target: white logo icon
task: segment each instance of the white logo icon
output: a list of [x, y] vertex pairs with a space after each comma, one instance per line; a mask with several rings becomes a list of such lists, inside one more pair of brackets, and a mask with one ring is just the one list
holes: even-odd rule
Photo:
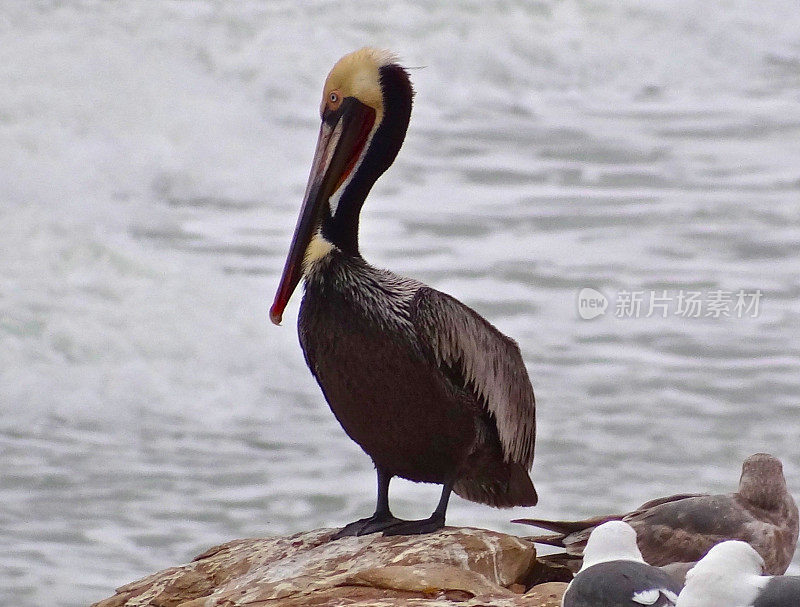
[[608, 306], [608, 300], [603, 293], [591, 288], [582, 288], [578, 295], [578, 313], [581, 318], [585, 320], [590, 320], [604, 314]]

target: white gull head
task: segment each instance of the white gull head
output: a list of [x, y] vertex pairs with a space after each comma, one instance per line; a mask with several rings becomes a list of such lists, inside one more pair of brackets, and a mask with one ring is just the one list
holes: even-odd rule
[[761, 575], [764, 568], [764, 561], [760, 554], [747, 543], [735, 539], [714, 545], [709, 551], [686, 575], [686, 584], [678, 599], [677, 607], [717, 607], [723, 605], [727, 607], [750, 607], [761, 589], [772, 579]]
[[637, 538], [635, 530], [628, 524], [622, 521], [610, 521], [600, 525], [593, 530], [584, 549], [582, 571], [596, 564], [610, 561], [621, 560], [645, 563], [637, 544]]

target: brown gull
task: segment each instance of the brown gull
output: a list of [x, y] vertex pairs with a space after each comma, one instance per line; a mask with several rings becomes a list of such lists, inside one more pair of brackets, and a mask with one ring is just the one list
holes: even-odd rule
[[696, 494], [681, 494], [655, 499], [626, 514], [606, 515], [578, 521], [552, 521], [536, 519], [518, 519], [514, 522], [529, 524], [556, 532], [556, 534], [534, 537], [535, 541], [565, 548], [567, 552], [551, 556], [549, 560], [562, 562], [574, 570], [580, 559], [590, 533], [596, 526], [611, 520], [623, 520], [635, 528], [639, 548], [646, 562], [652, 565], [686, 569], [705, 555], [711, 547], [725, 540], [742, 540], [754, 547], [766, 562], [766, 574], [783, 575], [792, 560], [798, 537], [798, 508], [787, 488], [781, 461], [769, 454], [757, 453], [744, 460], [738, 491], [720, 495]]

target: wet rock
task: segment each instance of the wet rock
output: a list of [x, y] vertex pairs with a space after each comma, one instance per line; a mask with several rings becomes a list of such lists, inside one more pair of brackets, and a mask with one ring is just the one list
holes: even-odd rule
[[325, 529], [297, 534], [289, 537], [237, 540], [213, 548], [186, 565], [171, 568], [119, 588], [114, 596], [96, 603], [94, 607], [150, 606], [155, 607], [321, 606], [346, 604], [351, 606], [410, 605], [495, 605], [499, 607], [548, 607], [552, 604], [553, 588], [520, 594], [534, 577], [542, 582], [533, 544], [517, 537], [486, 530], [467, 528], [447, 528], [431, 535], [384, 537], [380, 534], [330, 541], [333, 530]]

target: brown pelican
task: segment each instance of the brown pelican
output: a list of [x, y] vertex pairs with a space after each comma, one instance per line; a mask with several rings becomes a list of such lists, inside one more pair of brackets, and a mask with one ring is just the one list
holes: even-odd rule
[[697, 494], [681, 494], [655, 499], [626, 514], [600, 516], [580, 521], [549, 521], [538, 519], [519, 519], [513, 522], [525, 523], [557, 532], [556, 534], [532, 538], [538, 542], [564, 547], [567, 554], [548, 555], [547, 559], [571, 565], [570, 560], [579, 559], [592, 530], [606, 521], [621, 520], [630, 524], [636, 531], [640, 550], [648, 564], [659, 566], [671, 566], [678, 563], [693, 564], [718, 542], [735, 539], [746, 541], [758, 551], [766, 562], [766, 572], [775, 575], [783, 574], [791, 562], [798, 539], [799, 521], [797, 505], [787, 487], [781, 461], [770, 454], [758, 453], [748, 457], [743, 463], [738, 492], [719, 495]]
[[[276, 325], [302, 276], [306, 282], [298, 320], [299, 337], [306, 361], [345, 432], [373, 459], [379, 484], [375, 514], [345, 526], [335, 537], [373, 533], [400, 534], [428, 533], [443, 527], [451, 490], [466, 499], [499, 507], [537, 504], [537, 494], [527, 472], [534, 458], [535, 422], [534, 394], [517, 344], [463, 303], [417, 281], [369, 265], [360, 255], [358, 244], [359, 212], [373, 184], [394, 160], [404, 140], [412, 105], [413, 90], [408, 74], [391, 53], [367, 47], [340, 58], [326, 79], [320, 110], [322, 123], [303, 204], [270, 316]], [[440, 501], [430, 518], [411, 521], [396, 519], [389, 510], [388, 485], [394, 476], [443, 485]]]

